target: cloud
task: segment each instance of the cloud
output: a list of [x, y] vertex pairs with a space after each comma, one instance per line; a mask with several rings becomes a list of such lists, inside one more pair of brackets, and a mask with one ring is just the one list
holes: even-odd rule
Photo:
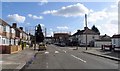
[[43, 0], [39, 3], [37, 4], [41, 6], [47, 4], [49, 2], [47, 0]]
[[50, 32], [51, 31], [54, 29], [50, 28]]
[[44, 19], [42, 18], [44, 17], [40, 16], [33, 15], [33, 19]]
[[51, 27], [48, 33], [47, 31], [47, 36], [49, 37], [53, 36], [53, 29]]
[[116, 6], [115, 8], [116, 4], [112, 5], [110, 5], [110, 6], [102, 10], [95, 12], [96, 11], [91, 12], [88, 16], [88, 26], [92, 24], [92, 25], [95, 24], [98, 28], [102, 34], [107, 34], [111, 36], [118, 33], [118, 10]]
[[57, 10], [44, 11], [43, 14], [51, 14], [57, 16], [71, 17], [82, 16], [86, 13], [88, 13], [93, 10], [90, 10], [82, 4], [80, 3], [76, 3], [78, 4], [71, 5], [64, 7], [61, 8]]
[[35, 19], [43, 19], [43, 16], [38, 16], [30, 14], [28, 14], [28, 17]]
[[[98, 27], [99, 30], [102, 35], [105, 34], [107, 34], [111, 36], [115, 34], [116, 33], [117, 35], [118, 31], [118, 10], [119, 10], [117, 6], [116, 8], [117, 4], [112, 4], [110, 5], [109, 6], [104, 8], [105, 9], [97, 10], [98, 11], [93, 10], [87, 15], [88, 27], [92, 27], [94, 24], [97, 28]], [[85, 18], [83, 22], [84, 24], [85, 27]]]
[[47, 33], [48, 38], [49, 37], [53, 36], [53, 32], [51, 31]]
[[29, 16], [31, 19], [32, 15], [33, 14], [28, 14], [28, 18]]
[[103, 10], [104, 11], [93, 12], [88, 15], [88, 22], [93, 23], [95, 23], [100, 20], [104, 20], [103, 19], [108, 17], [108, 13]]
[[14, 15], [8, 15], [7, 18], [9, 19], [6, 19], [10, 22], [15, 22], [20, 23], [24, 23], [24, 22], [26, 18], [27, 17], [16, 14], [12, 14]]
[[111, 36], [118, 33], [118, 25], [116, 25], [109, 23], [105, 23], [107, 24], [102, 24], [97, 26], [100, 31], [101, 33], [102, 31], [102, 35], [105, 34], [107, 34]]
[[26, 23], [28, 25], [31, 23]]
[[40, 24], [42, 28], [43, 27], [46, 26], [44, 24]]
[[69, 28], [66, 26], [58, 26], [57, 29], [62, 30], [67, 30]]

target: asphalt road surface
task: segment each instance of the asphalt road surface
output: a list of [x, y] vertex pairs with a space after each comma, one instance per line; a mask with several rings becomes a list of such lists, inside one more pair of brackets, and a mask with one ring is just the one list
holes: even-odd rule
[[35, 59], [34, 60], [29, 66], [25, 67], [25, 69], [118, 69], [118, 62], [113, 60], [108, 59], [96, 56], [88, 54], [81, 52], [85, 49], [81, 48], [78, 49], [80, 50], [73, 50], [73, 47], [61, 47], [53, 45], [49, 45], [48, 44], [47, 49], [46, 51], [41, 51], [37, 53], [39, 54], [37, 54]]

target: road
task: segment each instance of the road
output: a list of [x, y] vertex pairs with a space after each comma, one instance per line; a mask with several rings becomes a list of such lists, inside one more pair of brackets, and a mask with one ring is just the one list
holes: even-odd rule
[[49, 45], [48, 44], [47, 49], [46, 51], [40, 51], [36, 56], [36, 57], [32, 63], [27, 67], [24, 69], [118, 69], [118, 62], [113, 60], [108, 59], [96, 56], [88, 54], [81, 52], [85, 49], [81, 48], [78, 49], [80, 50], [73, 50], [73, 48], [69, 47], [61, 47], [53, 45]]

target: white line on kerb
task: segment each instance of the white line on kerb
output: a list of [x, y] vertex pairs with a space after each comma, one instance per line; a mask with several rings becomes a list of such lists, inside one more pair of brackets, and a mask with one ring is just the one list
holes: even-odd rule
[[59, 53], [59, 51], [55, 51], [55, 53]]
[[48, 63], [46, 63], [46, 68], [48, 68]]
[[48, 50], [47, 52], [46, 50], [45, 54], [49, 54]]
[[85, 63], [86, 63], [86, 61], [78, 57], [76, 57], [76, 56], [71, 54], [71, 56]]
[[1, 64], [3, 61], [0, 61]]
[[64, 49], [63, 51], [66, 53], [66, 51]]

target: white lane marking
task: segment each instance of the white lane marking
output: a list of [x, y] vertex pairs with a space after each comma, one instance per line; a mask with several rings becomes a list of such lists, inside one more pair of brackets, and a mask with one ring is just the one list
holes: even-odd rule
[[48, 68], [48, 63], [46, 63], [46, 68]]
[[76, 56], [71, 54], [71, 56], [85, 63], [86, 63], [86, 61], [78, 57], [76, 57]]
[[3, 61], [0, 61], [1, 64]]
[[49, 54], [48, 50], [47, 52], [46, 50], [45, 54]]
[[55, 51], [55, 53], [59, 53], [59, 51]]
[[63, 51], [66, 53], [66, 51], [64, 49]]
[[4, 63], [2, 62], [4, 61], [0, 61], [0, 64]]

